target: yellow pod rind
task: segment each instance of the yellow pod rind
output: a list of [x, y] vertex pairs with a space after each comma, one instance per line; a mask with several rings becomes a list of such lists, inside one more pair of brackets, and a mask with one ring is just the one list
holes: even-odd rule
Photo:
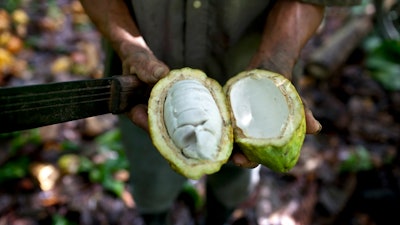
[[[203, 72], [197, 69], [185, 68], [172, 70], [167, 76], [158, 81], [152, 89], [148, 104], [149, 126], [150, 136], [154, 145], [160, 153], [170, 164], [173, 169], [184, 176], [191, 179], [198, 179], [207, 174], [211, 174], [220, 170], [221, 166], [227, 162], [231, 154], [233, 146], [233, 134], [230, 117], [230, 113], [228, 109], [225, 95], [221, 86], [214, 80], [210, 78]], [[208, 88], [218, 106], [223, 123], [222, 130], [222, 134], [219, 146], [219, 151], [217, 155], [214, 159], [210, 160], [203, 159], [203, 160], [188, 158], [183, 155], [180, 149], [177, 148], [169, 136], [164, 121], [164, 104], [168, 91], [176, 81], [193, 79], [198, 81]]]

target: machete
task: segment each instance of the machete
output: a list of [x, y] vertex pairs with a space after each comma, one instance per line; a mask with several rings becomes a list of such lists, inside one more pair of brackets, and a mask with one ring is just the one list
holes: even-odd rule
[[147, 91], [135, 75], [125, 75], [98, 79], [93, 79], [42, 84], [17, 87], [10, 87], [0, 88], [0, 133], [10, 132], [34, 128], [59, 123], [100, 115], [109, 113], [116, 114], [120, 114], [127, 111], [136, 104], [145, 102]]

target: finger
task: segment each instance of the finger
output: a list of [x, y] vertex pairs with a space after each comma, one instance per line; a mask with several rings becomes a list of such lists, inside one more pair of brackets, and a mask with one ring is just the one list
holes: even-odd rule
[[122, 64], [122, 75], [130, 75], [135, 74], [130, 72], [131, 71], [130, 64], [124, 61]]
[[307, 100], [302, 98], [303, 105], [304, 107], [306, 123], [306, 133], [309, 134], [316, 134], [320, 132], [322, 128], [322, 126], [319, 122], [319, 121], [315, 119], [312, 112], [308, 106]]
[[160, 61], [154, 56], [150, 53], [144, 52], [135, 52], [130, 57], [123, 61], [123, 74], [125, 75], [132, 74], [136, 74], [141, 81], [148, 84], [152, 85], [154, 84], [163, 77], [167, 75], [170, 69], [164, 63]]
[[138, 74], [137, 72], [139, 79], [140, 79], [146, 83], [150, 84], [154, 84], [159, 80], [165, 76], [166, 76], [169, 71], [169, 68], [164, 64], [157, 60], [158, 61], [149, 61], [144, 67], [138, 68]]
[[254, 168], [258, 166], [259, 164], [255, 162], [250, 161], [246, 156], [240, 153], [233, 153], [231, 159], [235, 165], [240, 166], [238, 167], [249, 168]]
[[320, 121], [316, 120], [311, 111], [309, 108], [305, 108], [306, 126], [306, 133], [309, 134], [316, 134], [320, 132], [322, 128], [322, 125], [318, 122]]
[[133, 123], [147, 132], [149, 131], [148, 121], [147, 106], [143, 104], [140, 104], [135, 106], [128, 112], [126, 114], [128, 117]]
[[136, 60], [135, 67], [133, 67], [131, 72], [133, 72], [137, 74], [139, 78], [139, 79], [148, 84], [154, 84], [160, 79], [166, 75], [169, 71], [169, 68], [163, 63], [157, 59], [154, 55], [147, 53], [138, 53], [137, 56]]

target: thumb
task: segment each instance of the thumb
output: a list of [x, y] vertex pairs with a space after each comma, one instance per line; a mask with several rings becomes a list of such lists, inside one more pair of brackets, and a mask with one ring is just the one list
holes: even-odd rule
[[316, 120], [312, 113], [310, 109], [306, 107], [305, 109], [306, 125], [306, 133], [309, 134], [316, 134], [320, 132], [322, 128], [322, 125], [320, 124], [318, 120]]
[[316, 134], [320, 132], [322, 128], [322, 126], [319, 122], [319, 121], [315, 119], [312, 112], [308, 106], [306, 99], [302, 98], [303, 105], [304, 107], [306, 123], [306, 133], [309, 134]]

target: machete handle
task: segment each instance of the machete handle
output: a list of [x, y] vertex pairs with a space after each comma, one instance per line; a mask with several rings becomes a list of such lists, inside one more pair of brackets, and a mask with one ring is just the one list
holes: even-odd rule
[[109, 109], [111, 113], [116, 114], [120, 114], [128, 111], [135, 105], [140, 103], [144, 103], [148, 100], [147, 93], [147, 89], [144, 84], [139, 80], [137, 76], [133, 75], [119, 75], [112, 77], [111, 90], [111, 96], [109, 105]]

